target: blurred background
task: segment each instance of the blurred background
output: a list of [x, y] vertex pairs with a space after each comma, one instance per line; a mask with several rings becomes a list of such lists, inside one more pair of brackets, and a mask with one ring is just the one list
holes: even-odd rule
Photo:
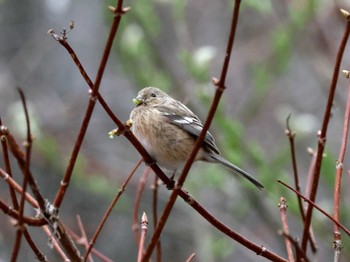
[[[348, 1], [312, 1], [244, 0], [242, 2], [235, 44], [227, 77], [227, 87], [211, 129], [224, 156], [259, 179], [266, 187], [262, 191], [231, 175], [219, 166], [200, 163], [195, 164], [184, 187], [216, 217], [236, 231], [252, 241], [286, 257], [284, 238], [277, 233], [281, 229], [280, 214], [277, 206], [280, 196], [287, 198], [291, 236], [300, 237], [303, 229], [295, 195], [276, 182], [278, 178], [294, 186], [289, 145], [285, 132], [287, 115], [291, 114], [290, 125], [296, 133], [297, 158], [302, 191], [305, 191], [306, 179], [311, 157], [307, 151], [308, 147], [315, 149], [317, 144], [316, 133], [321, 126], [336, 54], [345, 24], [338, 8], [350, 9]], [[0, 5], [0, 114], [3, 122], [21, 143], [25, 138], [24, 116], [16, 87], [21, 87], [25, 92], [30, 111], [32, 128], [35, 139], [31, 166], [42, 192], [49, 201], [53, 200], [66, 167], [88, 103], [88, 87], [65, 49], [46, 33], [53, 28], [57, 34], [64, 28], [69, 29], [69, 20], [75, 20], [75, 28], [68, 33], [68, 41], [77, 54], [91, 79], [95, 78], [109, 30], [112, 17], [107, 5], [114, 5], [113, 1], [25, 0], [19, 5], [17, 1], [1, 0]], [[212, 77], [220, 77], [232, 15], [233, 1], [210, 1], [128, 0], [124, 4], [132, 9], [123, 17], [99, 91], [119, 118], [126, 121], [133, 107], [132, 98], [145, 86], [159, 87], [187, 105], [202, 119], [206, 118], [215, 90], [211, 81]], [[139, 154], [123, 136], [111, 139], [106, 134], [116, 126], [97, 103], [75, 168], [72, 181], [60, 211], [60, 216], [65, 224], [79, 234], [76, 215], [80, 215], [89, 238], [91, 238], [111, 200], [139, 159]], [[178, 200], [162, 235], [163, 261], [185, 261], [194, 251], [197, 256], [195, 261], [266, 261], [215, 229], [183, 201]], [[100, 251], [114, 261], [135, 261], [138, 254], [131, 228], [136, 189], [144, 167], [143, 163], [110, 216], [95, 246]], [[327, 140], [326, 155], [323, 165], [317, 201], [327, 211], [332, 213], [335, 164], [340, 147], [344, 112], [349, 82], [341, 75], [339, 79]], [[315, 210], [313, 224], [319, 251], [311, 260], [332, 261], [333, 223]], [[0, 260], [9, 261], [15, 237], [15, 229], [6, 215], [0, 214]], [[341, 204], [341, 221], [349, 227], [350, 211], [347, 204], [350, 200], [348, 168], [348, 153], [344, 165], [343, 188]], [[40, 229], [28, 228], [40, 248], [52, 262], [61, 260], [47, 245], [48, 240]], [[151, 221], [153, 175], [150, 175], [139, 211], [146, 211]], [[19, 261], [34, 261], [34, 254], [23, 240]], [[159, 190], [160, 212], [171, 193], [162, 185]], [[344, 235], [343, 259], [350, 260], [350, 240]], [[0, 183], [0, 198], [11, 204], [7, 187]], [[349, 70], [349, 48], [347, 48], [341, 68]], [[153, 224], [150, 220], [148, 240], [153, 231]], [[34, 210], [27, 206], [26, 214], [34, 214]], [[20, 182], [21, 174], [15, 170], [15, 176]]]

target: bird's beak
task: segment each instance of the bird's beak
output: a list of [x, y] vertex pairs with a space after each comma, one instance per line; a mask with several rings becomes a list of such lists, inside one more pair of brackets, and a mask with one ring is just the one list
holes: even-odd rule
[[138, 106], [144, 103], [144, 101], [142, 97], [143, 96], [137, 96], [137, 97], [133, 99], [133, 103], [137, 106]]

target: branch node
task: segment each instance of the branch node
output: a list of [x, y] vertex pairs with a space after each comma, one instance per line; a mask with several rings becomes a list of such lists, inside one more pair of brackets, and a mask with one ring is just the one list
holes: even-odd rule
[[294, 138], [296, 135], [296, 133], [291, 131], [290, 125], [289, 122], [292, 115], [291, 112], [286, 119], [286, 127], [285, 134], [290, 138]]
[[213, 76], [212, 81], [215, 86], [218, 86], [219, 82], [219, 78], [218, 80], [215, 76], [214, 78]]
[[70, 30], [74, 29], [75, 25], [75, 21], [73, 20], [71, 20], [69, 24], [69, 26]]
[[113, 136], [119, 136], [123, 134], [127, 131], [129, 131], [132, 126], [133, 122], [130, 118], [129, 120], [127, 120], [125, 124], [125, 128], [121, 129], [120, 128], [116, 128], [112, 130], [109, 132], [108, 133], [109, 138], [112, 139], [115, 137]]
[[260, 248], [259, 252], [257, 252], [257, 255], [261, 256], [264, 252], [266, 252], [267, 249], [265, 249], [267, 248], [262, 245], [261, 246], [261, 250]]
[[339, 252], [340, 254], [343, 247], [341, 239], [337, 239], [339, 240], [334, 240], [333, 243], [333, 247], [335, 250], [335, 252], [339, 254]]
[[1, 125], [0, 128], [0, 134], [4, 135], [8, 135], [9, 134], [9, 130], [8, 129], [5, 125]]
[[148, 220], [147, 216], [145, 212], [144, 211], [141, 219], [141, 229], [143, 230], [147, 230], [148, 228]]
[[278, 208], [279, 206], [280, 210], [284, 209], [288, 209], [286, 208], [288, 207], [286, 199], [283, 197], [281, 197], [279, 203], [278, 204]]
[[187, 204], [192, 205], [195, 203], [195, 200], [192, 195], [188, 194], [188, 197], [185, 201]]
[[326, 140], [326, 139], [322, 133], [322, 131], [320, 130], [317, 131], [317, 135], [320, 145], [321, 143], [324, 147], [325, 146]]
[[343, 163], [341, 161], [337, 160], [336, 161], [336, 169], [342, 169], [343, 167]]
[[347, 10], [343, 9], [340, 9], [340, 12], [344, 18], [348, 21], [350, 21], [350, 14]]
[[116, 12], [116, 8], [113, 6], [109, 5], [108, 8], [111, 12], [112, 10], [112, 13], [115, 13]]
[[307, 151], [311, 156], [315, 156], [316, 153], [314, 149], [310, 147], [309, 148], [308, 146]]
[[117, 16], [119, 16], [123, 15], [128, 12], [131, 8], [132, 7], [125, 7], [121, 9], [123, 10], [119, 11], [116, 7], [112, 6], [109, 5], [108, 8], [111, 12]]
[[90, 94], [90, 100], [95, 103], [97, 100], [97, 96], [96, 95], [92, 95], [91, 89], [89, 92]]
[[61, 38], [58, 34], [57, 35], [53, 29], [49, 29], [47, 33], [53, 37], [56, 41], [60, 41], [61, 39]]
[[30, 142], [29, 141], [25, 141], [22, 143], [23, 147], [28, 148], [30, 146]]
[[45, 210], [45, 214], [51, 215], [50, 216], [50, 218], [52, 218], [56, 219], [58, 216], [58, 208], [53, 205], [48, 201], [46, 201]]
[[350, 76], [350, 72], [347, 70], [342, 70], [342, 72], [346, 78], [349, 78]]
[[4, 178], [3, 176], [4, 181], [8, 180], [10, 176], [8, 173], [5, 173]]
[[320, 131], [322, 130], [318, 130], [317, 132], [317, 136], [320, 137], [321, 137], [322, 132]]

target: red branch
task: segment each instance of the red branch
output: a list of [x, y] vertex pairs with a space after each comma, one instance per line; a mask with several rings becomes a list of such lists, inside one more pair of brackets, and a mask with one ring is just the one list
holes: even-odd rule
[[151, 169], [150, 167], [146, 167], [143, 172], [143, 173], [140, 178], [136, 192], [135, 200], [134, 204], [133, 219], [132, 229], [134, 233], [134, 240], [138, 247], [139, 244], [139, 225], [138, 221], [139, 208], [142, 194], [147, 180], [149, 175], [151, 174]]
[[[338, 160], [336, 166], [335, 182], [334, 189], [334, 209], [333, 211], [334, 215], [334, 219], [339, 222], [340, 220], [339, 210], [340, 208], [340, 202], [341, 182], [343, 169], [343, 165], [345, 154], [348, 137], [349, 124], [350, 116], [350, 84], [348, 90], [348, 94], [346, 108], [344, 118], [343, 132], [342, 136], [341, 147], [339, 153]], [[336, 253], [340, 253], [342, 248], [341, 241], [341, 236], [338, 224], [334, 224], [334, 247]]]
[[74, 147], [64, 176], [54, 201], [54, 207], [59, 208], [63, 200], [66, 191], [69, 185], [75, 163], [77, 158], [83, 141], [95, 106], [99, 88], [109, 56], [115, 36], [119, 27], [120, 21], [122, 16], [125, 12], [122, 7], [123, 0], [118, 0], [116, 8], [114, 14], [114, 18], [106, 44], [104, 51], [93, 87], [91, 92], [89, 101], [83, 121], [77, 138]]
[[[323, 120], [322, 128], [319, 134], [318, 143], [318, 147], [316, 159], [316, 163], [314, 172], [312, 185], [310, 195], [309, 197], [311, 201], [315, 202], [318, 187], [321, 167], [327, 132], [329, 120], [331, 115], [331, 111], [335, 93], [340, 67], [340, 65], [343, 55], [350, 31], [350, 18], [347, 16], [347, 21], [345, 29], [340, 45], [337, 56], [332, 79], [326, 108]], [[307, 240], [309, 239], [309, 235], [313, 208], [313, 205], [309, 205], [306, 212], [301, 248], [302, 246], [302, 251], [306, 253], [307, 245]]]
[[285, 183], [280, 180], [277, 180], [277, 182], [283, 185], [298, 195], [307, 202], [308, 202], [308, 204], [313, 206], [314, 207], [340, 227], [348, 236], [350, 236], [350, 232], [347, 228], [337, 221], [329, 214], [326, 212], [315, 203], [301, 194], [301, 193], [297, 191]]
[[234, 38], [238, 21], [239, 9], [241, 1], [240, 0], [236, 0], [235, 3], [229, 38], [227, 45], [226, 53], [221, 74], [220, 80], [214, 80], [214, 83], [217, 87], [215, 95], [209, 112], [206, 120], [200, 134], [192, 151], [190, 155], [174, 188], [167, 204], [166, 205], [153, 234], [149, 245], [146, 250], [145, 254], [142, 260], [144, 262], [148, 261], [158, 241], [177, 198], [186, 179], [188, 173], [202, 144], [203, 141], [213, 119], [220, 100], [222, 94], [225, 88], [225, 81], [234, 41]]
[[[280, 209], [281, 218], [283, 230], [283, 232], [285, 236], [289, 236], [290, 235], [289, 231], [289, 227], [288, 222], [286, 210], [287, 210], [287, 206], [286, 199], [282, 197], [281, 197], [278, 205]], [[289, 262], [293, 262], [295, 261], [292, 248], [292, 244], [289, 238], [285, 237], [285, 243], [288, 256]]]
[[23, 220], [24, 207], [25, 203], [25, 196], [27, 188], [28, 182], [30, 162], [32, 143], [32, 137], [31, 133], [29, 115], [24, 94], [22, 90], [18, 89], [22, 102], [24, 110], [26, 122], [27, 130], [27, 136], [25, 144], [26, 149], [25, 160], [24, 174], [22, 188], [22, 192], [20, 201], [19, 206], [19, 213], [16, 239], [12, 254], [11, 261], [16, 261], [17, 257], [20, 247], [22, 237], [25, 227]]
[[[242, 244], [244, 246], [262, 256], [274, 261], [286, 261], [285, 259], [270, 251], [261, 245], [257, 245], [251, 242], [242, 236], [238, 234], [222, 223], [218, 220], [211, 214], [197, 201], [190, 196], [186, 190], [182, 189], [179, 193], [180, 197], [200, 214], [205, 219], [216, 228], [231, 238]], [[173, 186], [172, 182], [154, 162], [154, 161], [148, 153], [137, 139], [126, 127], [117, 117], [111, 110], [101, 96], [96, 96], [104, 109], [118, 127], [119, 131], [130, 141], [144, 159], [145, 163], [154, 163], [150, 166], [163, 183], [169, 187]], [[79, 61], [76, 56], [74, 52], [71, 48], [66, 48], [69, 46], [66, 41], [64, 46], [71, 55], [74, 61], [80, 70], [84, 70]], [[89, 79], [85, 71], [84, 74], [82, 74], [90, 87], [91, 87]], [[56, 40], [58, 40], [55, 35], [53, 35]], [[61, 44], [63, 43], [59, 41]]]
[[104, 225], [113, 209], [115, 205], [124, 191], [127, 185], [134, 174], [142, 162], [142, 159], [140, 159], [125, 181], [122, 186], [118, 191], [118, 192], [115, 197], [112, 201], [109, 207], [103, 217], [93, 237], [90, 242], [84, 258], [84, 261], [86, 261], [92, 249], [94, 244], [100, 233]]

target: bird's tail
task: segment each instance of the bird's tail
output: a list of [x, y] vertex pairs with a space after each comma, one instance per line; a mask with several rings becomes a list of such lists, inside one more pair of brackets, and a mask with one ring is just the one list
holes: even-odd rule
[[214, 160], [212, 161], [208, 160], [211, 162], [216, 162], [221, 164], [235, 174], [240, 175], [244, 177], [254, 184], [254, 185], [260, 189], [264, 188], [264, 186], [262, 184], [249, 174], [243, 170], [231, 163], [220, 155], [216, 154], [209, 154], [209, 156]]

